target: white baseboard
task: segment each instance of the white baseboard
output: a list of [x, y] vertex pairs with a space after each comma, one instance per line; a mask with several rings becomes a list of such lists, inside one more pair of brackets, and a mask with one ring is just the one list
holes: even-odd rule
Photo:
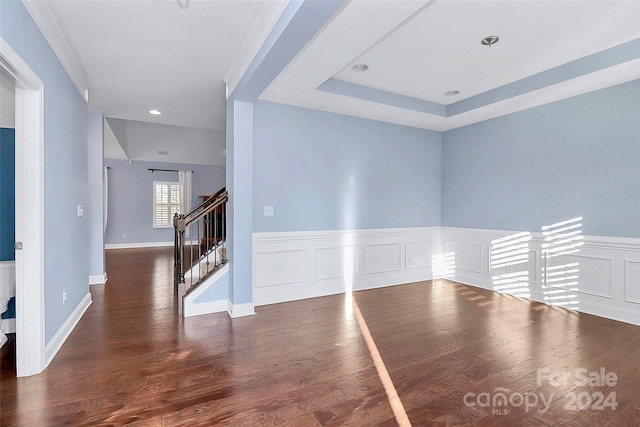
[[164, 247], [170, 247], [174, 246], [174, 242], [145, 242], [143, 243], [134, 243], [112, 244], [105, 244], [105, 249], [129, 249], [141, 248]]
[[90, 275], [89, 278], [89, 285], [101, 285], [106, 284], [107, 280], [107, 273], [105, 272], [101, 275]]
[[227, 306], [227, 312], [231, 318], [235, 318], [253, 315], [255, 315], [254, 304], [250, 303], [240, 304], [234, 304], [227, 300], [228, 305]]
[[247, 316], [255, 314], [254, 305], [250, 303], [244, 304], [233, 304], [228, 300], [223, 300], [211, 301], [194, 305], [190, 308], [189, 312], [185, 309], [184, 317], [190, 317], [207, 314], [217, 313], [226, 311], [231, 318], [235, 318]]
[[88, 292], [76, 308], [71, 314], [45, 348], [45, 367], [48, 366], [78, 323], [85, 312], [92, 303], [91, 294]]
[[0, 328], [6, 334], [11, 333], [15, 333], [16, 331], [16, 319], [14, 318], [8, 318], [6, 319], [1, 319]]
[[[565, 304], [560, 306], [599, 316], [633, 324], [640, 325], [640, 239], [583, 235], [578, 247], [572, 249], [573, 253], [560, 255], [549, 259], [544, 256], [543, 247], [545, 236], [538, 232], [530, 233], [525, 259], [506, 267], [492, 265], [492, 252], [499, 252], [496, 240], [515, 235], [515, 231], [471, 229], [442, 227], [442, 253], [452, 255], [455, 269], [444, 277], [464, 284], [523, 297], [532, 300], [554, 305]], [[550, 272], [563, 274], [569, 278], [564, 287], [546, 281], [544, 272], [550, 266]], [[505, 276], [523, 274], [512, 291], [502, 289]], [[572, 273], [562, 273], [562, 267], [571, 265]]]
[[361, 290], [432, 279], [433, 275], [433, 259], [440, 251], [440, 227], [424, 227], [418, 228], [319, 231], [303, 232], [253, 233], [253, 288], [255, 305], [262, 305], [341, 293], [351, 290]]
[[210, 301], [202, 303], [190, 305], [188, 309], [185, 305], [184, 313], [184, 317], [191, 317], [200, 315], [216, 313], [223, 312], [227, 311], [228, 300], [220, 300], [216, 301]]

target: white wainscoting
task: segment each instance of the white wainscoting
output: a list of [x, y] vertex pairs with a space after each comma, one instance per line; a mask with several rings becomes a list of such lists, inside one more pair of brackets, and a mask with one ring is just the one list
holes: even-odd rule
[[340, 293], [348, 289], [360, 290], [432, 279], [433, 275], [432, 259], [439, 253], [441, 248], [440, 227], [333, 231], [253, 233], [253, 274], [254, 302], [255, 306]]
[[551, 303], [595, 315], [640, 325], [640, 239], [593, 236], [583, 236], [580, 246], [574, 248], [575, 252], [548, 258], [543, 253], [544, 236], [540, 233], [531, 233], [531, 238], [520, 248], [525, 256], [516, 263], [502, 263], [492, 262], [492, 253], [500, 252], [494, 241], [518, 233], [512, 231], [488, 230], [442, 227], [441, 232], [442, 250], [451, 256], [455, 263], [455, 269], [447, 276], [452, 280], [470, 285], [511, 294], [547, 303]]

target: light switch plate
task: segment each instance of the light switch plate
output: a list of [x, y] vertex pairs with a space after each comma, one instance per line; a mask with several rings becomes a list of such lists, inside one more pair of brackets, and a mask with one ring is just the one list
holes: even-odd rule
[[77, 215], [78, 217], [82, 217], [84, 213], [83, 209], [83, 205], [77, 205]]

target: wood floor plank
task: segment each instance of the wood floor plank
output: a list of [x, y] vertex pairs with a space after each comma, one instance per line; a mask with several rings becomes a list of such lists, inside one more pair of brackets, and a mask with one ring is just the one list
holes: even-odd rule
[[[208, 426], [220, 424], [236, 426], [397, 426], [385, 388], [358, 322], [351, 300], [341, 294], [256, 308], [256, 316], [232, 319], [224, 312], [184, 319], [177, 316], [177, 300], [174, 294], [171, 248], [107, 250], [108, 284], [91, 287], [93, 302], [50, 366], [39, 376], [15, 378], [15, 334], [0, 351], [0, 426]], [[640, 427], [640, 327], [558, 308], [452, 282], [440, 280], [356, 292], [352, 295], [413, 426], [579, 426]], [[615, 386], [537, 384], [538, 369], [570, 373], [581, 367], [595, 371], [602, 367], [619, 375]], [[537, 393], [549, 398], [547, 412], [540, 402], [530, 408], [511, 404], [508, 408], [479, 405], [478, 395], [504, 390], [510, 395]], [[566, 410], [567, 393], [617, 392], [617, 410]]]

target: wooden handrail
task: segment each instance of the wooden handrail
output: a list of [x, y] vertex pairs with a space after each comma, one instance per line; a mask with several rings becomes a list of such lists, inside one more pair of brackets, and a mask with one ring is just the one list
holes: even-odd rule
[[[182, 313], [183, 297], [201, 283], [229, 262], [226, 256], [226, 204], [228, 200], [228, 193], [225, 187], [205, 199], [205, 200], [187, 214], [175, 214], [173, 220], [175, 241], [174, 242], [174, 281], [180, 301], [178, 311]], [[189, 284], [185, 282], [185, 276], [188, 272]], [[194, 238], [198, 245], [193, 244]]]
[[204, 200], [198, 205], [191, 210], [191, 211], [184, 215], [185, 218], [189, 218], [191, 216], [197, 211], [201, 209], [209, 203], [210, 203], [223, 193], [226, 193], [226, 187], [223, 187], [215, 193]]
[[211, 212], [224, 203], [226, 203], [228, 199], [228, 192], [224, 191], [225, 192], [212, 201], [211, 200], [214, 196], [206, 200], [212, 202], [208, 205], [198, 213], [191, 217], [187, 219], [185, 215], [184, 222], [184, 226], [185, 228]]

